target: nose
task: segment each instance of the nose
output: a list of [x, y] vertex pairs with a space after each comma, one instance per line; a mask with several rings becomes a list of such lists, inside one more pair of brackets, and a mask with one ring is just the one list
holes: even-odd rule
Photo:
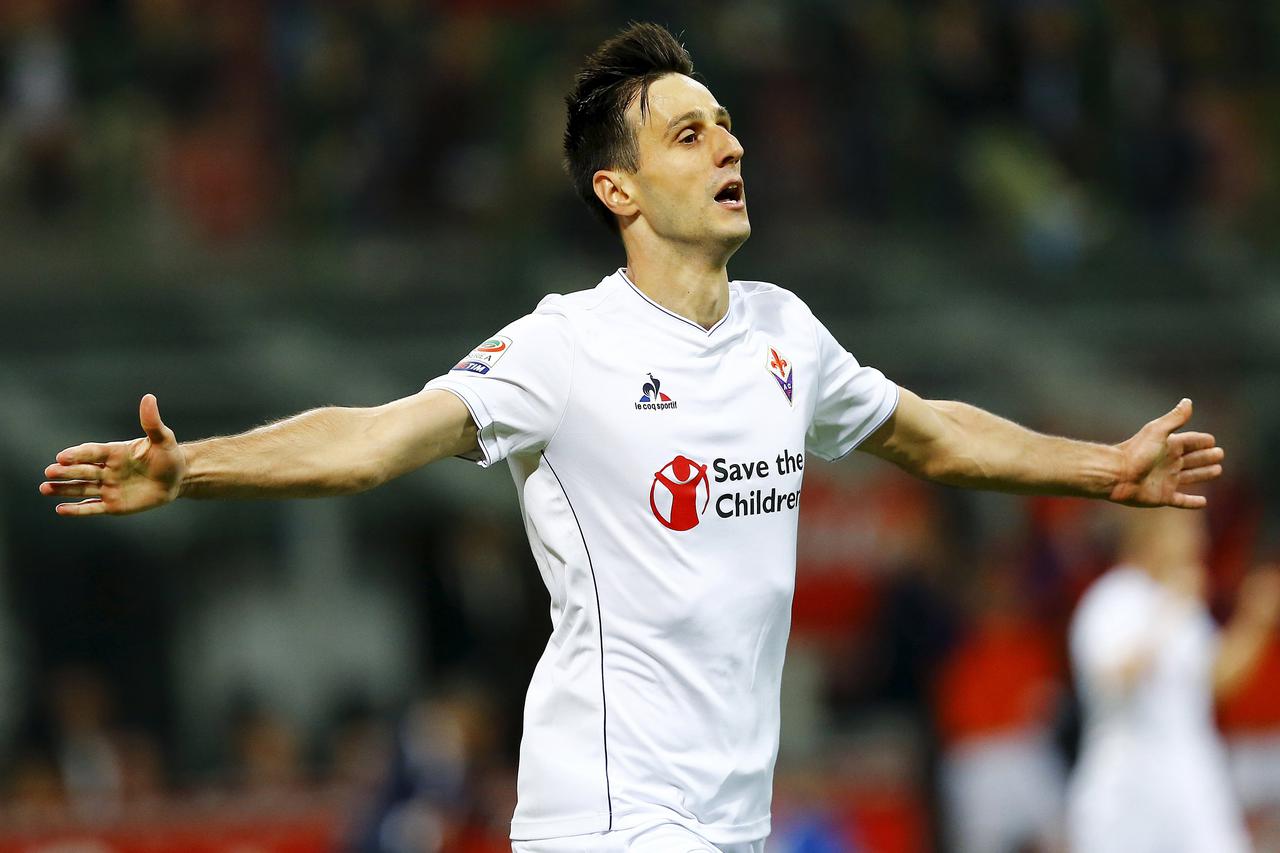
[[729, 130], [723, 130], [722, 140], [717, 153], [717, 166], [722, 167], [732, 165], [740, 161], [744, 154], [744, 148], [736, 137]]

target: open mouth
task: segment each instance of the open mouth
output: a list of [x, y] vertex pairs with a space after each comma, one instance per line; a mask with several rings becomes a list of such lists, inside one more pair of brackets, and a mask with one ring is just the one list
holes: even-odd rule
[[722, 206], [734, 209], [740, 209], [743, 205], [743, 183], [739, 180], [733, 180], [724, 186], [714, 197], [715, 202]]

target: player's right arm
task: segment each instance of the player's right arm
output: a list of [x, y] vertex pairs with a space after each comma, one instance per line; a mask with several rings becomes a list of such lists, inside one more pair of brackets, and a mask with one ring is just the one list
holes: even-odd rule
[[1221, 640], [1213, 669], [1213, 683], [1215, 695], [1219, 698], [1229, 696], [1247, 680], [1260, 661], [1268, 639], [1280, 621], [1280, 566], [1273, 565], [1257, 569], [1246, 576], [1238, 592], [1235, 612], [1221, 635]]
[[139, 414], [144, 436], [130, 441], [82, 444], [62, 450], [47, 469], [39, 491], [48, 496], [82, 500], [57, 504], [57, 513], [70, 516], [136, 513], [164, 505], [177, 498], [292, 498], [348, 494], [367, 490], [438, 459], [478, 451], [476, 427], [468, 409], [456, 395], [444, 390], [428, 390], [373, 408], [324, 407], [237, 435], [180, 443], [160, 418], [156, 398], [149, 394], [142, 397]]

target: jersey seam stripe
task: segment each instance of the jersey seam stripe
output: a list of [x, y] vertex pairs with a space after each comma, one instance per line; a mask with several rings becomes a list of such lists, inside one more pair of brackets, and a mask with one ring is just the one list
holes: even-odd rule
[[569, 327], [571, 344], [572, 344], [569, 380], [569, 384], [565, 394], [565, 402], [556, 425], [547, 440], [546, 446], [550, 445], [558, 434], [567, 414], [574, 384], [578, 345], [576, 331], [568, 316], [560, 313], [560, 316]]
[[692, 327], [709, 337], [724, 324], [732, 313], [733, 301], [731, 297], [725, 315], [709, 329], [704, 328], [695, 322], [664, 307], [653, 300], [635, 285], [626, 274], [625, 269], [620, 268], [618, 273], [636, 294], [653, 307], [667, 315]]
[[608, 832], [613, 830], [613, 814], [611, 789], [608, 770], [607, 723], [607, 695], [605, 689], [605, 675], [602, 614], [597, 580], [593, 563], [582, 526], [565, 487], [544, 451], [542, 457], [559, 485], [573, 516], [583, 544], [592, 578], [597, 608], [597, 623], [600, 647], [600, 660], [602, 707], [602, 742], [607, 801], [609, 816]]

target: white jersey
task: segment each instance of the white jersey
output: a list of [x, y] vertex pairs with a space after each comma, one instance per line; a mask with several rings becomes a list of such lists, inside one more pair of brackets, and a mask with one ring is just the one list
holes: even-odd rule
[[463, 399], [477, 424], [485, 467], [506, 458], [515, 481], [531, 548], [551, 597], [552, 634], [527, 692], [513, 839], [535, 839], [625, 829], [659, 817], [687, 826], [715, 844], [753, 841], [769, 834], [772, 778], [779, 736], [779, 691], [795, 575], [797, 515], [806, 455], [832, 459], [847, 453], [889, 417], [897, 403], [897, 386], [847, 353], [796, 296], [769, 283], [731, 282], [727, 315], [708, 330], [650, 301], [620, 270], [589, 291], [545, 297], [535, 312], [512, 323], [427, 387], [448, 390]]
[[[1119, 567], [1108, 572], [1088, 590], [1071, 621], [1070, 650], [1085, 714], [1081, 755], [1073, 777], [1069, 815], [1072, 849], [1092, 853], [1180, 853], [1241, 853], [1250, 849], [1242, 820], [1231, 792], [1222, 747], [1213, 721], [1212, 670], [1217, 651], [1217, 629], [1202, 603], [1175, 599], [1165, 588], [1138, 567]], [[1153, 662], [1128, 689], [1122, 689], [1110, 675], [1142, 649], [1151, 649]]]

